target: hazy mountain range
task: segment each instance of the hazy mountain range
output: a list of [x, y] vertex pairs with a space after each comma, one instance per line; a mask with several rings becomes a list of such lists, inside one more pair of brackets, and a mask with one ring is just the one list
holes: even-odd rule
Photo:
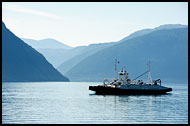
[[65, 44], [62, 44], [64, 43], [58, 41], [54, 39], [49, 38], [40, 40], [36, 40], [24, 38], [20, 38], [29, 45], [36, 49], [69, 49], [73, 48], [69, 46]]
[[161, 25], [152, 29], [143, 29], [135, 32], [126, 37], [119, 41], [123, 41], [127, 40], [140, 36], [150, 33], [154, 31], [160, 30], [163, 29], [168, 29], [183, 28], [187, 28], [187, 25], [175, 24], [164, 24], [166, 25]]
[[38, 81], [69, 81], [69, 79], [57, 71], [45, 58], [45, 57], [23, 41], [12, 33], [11, 31], [7, 29], [4, 23], [2, 21], [2, 81], [5, 82], [22, 82], [27, 81], [31, 82]]
[[[188, 28], [179, 28], [175, 29], [163, 29], [154, 31], [150, 33], [146, 34], [130, 39], [122, 41], [110, 47], [103, 49], [96, 53], [84, 59], [67, 72], [65, 75], [69, 77], [73, 81], [101, 81], [105, 78], [113, 78], [114, 68], [114, 64], [116, 57], [120, 61], [119, 68], [125, 66], [130, 74], [129, 74], [132, 79], [146, 71], [148, 69], [146, 64], [149, 59], [151, 61], [151, 65], [152, 77], [156, 79], [161, 78], [165, 82], [187, 82], [188, 78]], [[147, 76], [143, 78], [144, 80]]]
[[[187, 32], [188, 26], [179, 24], [167, 24], [151, 29], [143, 29], [135, 32], [117, 42], [109, 42], [92, 44], [88, 46], [71, 47], [56, 40], [52, 39], [35, 40], [23, 38], [22, 39], [24, 42], [30, 45], [46, 57], [46, 59], [64, 75], [65, 75], [72, 81], [103, 81], [104, 78], [113, 78], [114, 72], [114, 67], [115, 59], [117, 59], [121, 62], [118, 65], [118, 70], [124, 66], [125, 66], [128, 72], [131, 79], [139, 75], [147, 70], [147, 63], [149, 59], [151, 63], [151, 68], [152, 78], [156, 79], [159, 78], [163, 80], [163, 82], [173, 82], [186, 83], [188, 79], [187, 62], [188, 64], [188, 39]], [[142, 79], [147, 79], [147, 76], [143, 76]]]
[[187, 28], [187, 25], [175, 24], [165, 24], [167, 25], [162, 25], [158, 27], [151, 29], [143, 29], [135, 32], [117, 42], [109, 42], [101, 43], [91, 44], [88, 46], [80, 46], [73, 48], [56, 40], [52, 39], [35, 40], [31, 39], [22, 38], [23, 41], [30, 45], [46, 57], [46, 58], [54, 67], [58, 68], [59, 71], [64, 74], [69, 71], [72, 67], [88, 56], [102, 49], [113, 45], [116, 43], [131, 39], [133, 38], [147, 34], [157, 30], [166, 29], [183, 28]]
[[[21, 38], [26, 43], [30, 45], [34, 48], [39, 52], [44, 55], [49, 62], [55, 67], [57, 67], [60, 69], [64, 68], [60, 66], [60, 65], [66, 61], [71, 59], [75, 57], [76, 55], [77, 57], [83, 54], [82, 59], [89, 55], [94, 53], [115, 43], [108, 43], [92, 44], [88, 46], [80, 46], [73, 48], [62, 43], [57, 41], [58, 40], [50, 39], [45, 39], [37, 41], [32, 39]], [[68, 63], [71, 65], [65, 67], [66, 69], [70, 69], [73, 65], [79, 63], [77, 62], [72, 62], [72, 64]], [[53, 46], [54, 42], [56, 44]], [[68, 71], [66, 70], [65, 70], [63, 71]], [[45, 45], [47, 46], [42, 46]]]
[[[147, 68], [146, 64], [149, 59], [151, 62], [151, 67], [156, 67], [160, 68], [158, 64], [163, 65], [166, 69], [165, 73], [169, 74], [167, 76], [163, 75], [164, 76], [158, 76], [161, 74], [157, 74], [160, 70], [157, 71], [153, 69], [152, 71], [153, 77], [164, 78], [165, 81], [174, 82], [176, 81], [181, 82], [187, 82], [187, 55], [187, 36], [184, 40], [180, 34], [170, 34], [173, 30], [177, 29], [178, 30], [182, 28], [188, 28], [187, 25], [173, 24], [168, 24], [166, 25], [162, 25], [153, 29], [144, 29], [133, 33], [117, 42], [112, 43], [112, 44], [104, 49], [100, 49], [95, 55], [90, 54], [85, 56], [86, 53], [78, 55], [66, 61], [59, 66], [58, 69], [62, 74], [66, 74], [73, 81], [102, 81], [105, 77], [109, 78], [113, 78], [114, 68], [114, 62], [116, 58], [120, 58], [117, 60], [132, 59], [131, 61], [125, 61], [119, 65], [119, 67], [129, 65], [128, 62], [132, 62], [133, 66], [129, 68], [134, 68], [130, 72], [131, 76], [133, 77], [137, 76], [146, 70]], [[161, 36], [155, 36], [149, 40], [142, 40], [144, 44], [141, 43], [137, 43], [136, 40], [138, 37], [147, 36], [151, 37], [151, 33], [158, 31], [161, 32], [160, 30], [170, 30], [167, 32], [162, 31], [166, 33]], [[184, 69], [178, 70], [182, 72], [176, 72], [175, 76], [174, 73], [168, 73], [168, 72], [170, 68], [170, 72], [173, 68], [167, 67], [166, 68], [167, 64], [172, 64], [176, 65], [176, 67], [181, 65], [183, 66]], [[153, 44], [155, 40], [158, 41], [160, 37], [170, 40], [164, 40], [157, 42], [157, 45]], [[91, 63], [87, 60], [91, 57], [98, 55], [99, 53], [99, 56], [91, 59]], [[144, 45], [144, 51], [136, 50], [136, 48], [142, 48], [143, 44]], [[180, 61], [170, 60], [172, 58], [178, 60], [180, 59], [181, 63], [182, 64], [176, 63]], [[107, 55], [103, 55], [101, 51], [104, 51], [107, 50]], [[173, 55], [169, 55], [169, 53], [176, 53], [176, 49], [179, 54]], [[111, 50], [115, 47], [120, 45], [121, 47], [115, 50]], [[162, 53], [162, 49], [166, 48], [167, 45], [166, 53]], [[181, 77], [177, 77], [177, 73], [184, 76]], [[120, 52], [120, 57], [114, 55]], [[133, 70], [139, 66], [139, 71]], [[180, 55], [182, 55], [186, 58], [181, 59]], [[178, 36], [178, 42], [174, 38]], [[134, 50], [130, 53], [132, 55], [128, 56], [130, 51]], [[108, 54], [108, 61], [105, 60]], [[165, 56], [165, 63], [163, 62], [164, 60], [162, 60]], [[105, 65], [98, 67], [98, 65], [102, 65], [102, 63]], [[135, 56], [138, 52], [139, 57]], [[143, 59], [144, 56], [144, 60], [143, 62], [139, 59]], [[169, 47], [175, 46], [175, 49]], [[183, 35], [187, 35], [186, 31]], [[101, 56], [102, 60], [98, 60]], [[173, 44], [169, 42], [174, 41]], [[135, 60], [136, 58], [141, 61]], [[156, 64], [153, 63], [157, 60]], [[179, 41], [181, 41], [181, 46], [179, 42]], [[122, 43], [128, 43], [124, 45]], [[93, 68], [95, 71], [91, 71]], [[147, 79], [146, 75], [144, 79]], [[176, 78], [172, 78], [173, 75]], [[163, 44], [164, 41], [166, 45]], [[157, 51], [152, 51], [154, 49]], [[129, 46], [134, 45], [131, 47]], [[100, 69], [100, 71], [97, 70]], [[144, 64], [142, 65], [139, 64]]]
[[[63, 74], [67, 73], [67, 72], [81, 61], [87, 57], [101, 50], [111, 46], [117, 43], [115, 42], [110, 42], [108, 43], [92, 44], [88, 46], [86, 46], [80, 51], [82, 52], [77, 53], [77, 55], [64, 62], [56, 68]], [[76, 48], [72, 49], [74, 50], [78, 49]]]

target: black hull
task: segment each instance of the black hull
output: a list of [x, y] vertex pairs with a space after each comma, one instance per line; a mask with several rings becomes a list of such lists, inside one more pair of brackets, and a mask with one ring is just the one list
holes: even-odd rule
[[137, 95], [135, 94], [139, 95], [137, 94], [141, 95], [142, 93], [142, 95], [157, 94], [166, 94], [168, 92], [172, 91], [172, 88], [168, 88], [164, 90], [143, 90], [129, 89], [125, 89], [113, 88], [109, 87], [97, 86], [89, 86], [89, 90], [95, 91], [97, 93], [95, 94], [110, 95], [119, 95], [117, 94], [121, 95], [124, 94], [122, 95], [127, 94], [133, 94]]

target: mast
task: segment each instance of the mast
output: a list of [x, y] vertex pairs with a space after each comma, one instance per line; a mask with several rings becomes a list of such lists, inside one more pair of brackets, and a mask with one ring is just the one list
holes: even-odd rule
[[147, 64], [148, 66], [148, 82], [152, 83], [152, 81], [150, 69], [150, 62], [149, 60]]
[[116, 77], [117, 71], [117, 62], [119, 65], [119, 60], [118, 62], [116, 58], [115, 63], [115, 67], [114, 76], [114, 80], [117, 80], [117, 75]]

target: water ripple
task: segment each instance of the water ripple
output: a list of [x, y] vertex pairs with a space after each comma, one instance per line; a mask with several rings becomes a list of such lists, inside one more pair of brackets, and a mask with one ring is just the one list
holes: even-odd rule
[[171, 84], [166, 86], [172, 87], [174, 90], [170, 93], [166, 95], [160, 95], [156, 96], [152, 95], [148, 96], [124, 95], [118, 95], [114, 96], [106, 95], [95, 95], [94, 92], [88, 90], [88, 86], [97, 84], [99, 83], [71, 82], [39, 82], [34, 83], [2, 83], [2, 123], [5, 124], [62, 124], [66, 123], [70, 124], [182, 124], [188, 124], [188, 96], [187, 85], [177, 85]]

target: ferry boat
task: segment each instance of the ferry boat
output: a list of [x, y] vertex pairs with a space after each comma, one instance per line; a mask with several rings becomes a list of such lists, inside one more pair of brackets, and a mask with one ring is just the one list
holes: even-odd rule
[[[150, 69], [150, 60], [148, 63], [148, 70], [144, 73], [134, 79], [133, 80], [129, 79], [129, 74], [126, 70], [124, 66], [119, 72], [119, 76], [118, 80], [116, 76], [117, 68], [117, 64], [120, 62], [116, 60], [115, 65], [115, 69], [114, 76], [113, 80], [110, 81], [109, 79], [104, 79], [103, 84], [95, 86], [89, 86], [89, 90], [95, 91], [97, 95], [98, 94], [108, 95], [121, 94], [164, 94], [173, 90], [172, 89], [161, 85], [161, 79], [154, 80], [152, 81]], [[144, 82], [141, 80], [136, 80], [140, 77], [146, 74], [147, 72], [148, 74], [148, 81]]]

